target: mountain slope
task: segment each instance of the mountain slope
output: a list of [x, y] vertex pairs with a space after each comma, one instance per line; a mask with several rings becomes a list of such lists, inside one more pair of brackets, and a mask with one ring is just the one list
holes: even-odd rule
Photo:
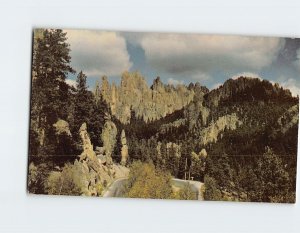
[[128, 141], [130, 160], [152, 161], [156, 167], [169, 171], [175, 177], [183, 179], [194, 179], [205, 183], [205, 200], [214, 200], [264, 201], [271, 202], [295, 202], [295, 196], [299, 110], [299, 98], [291, 95], [290, 91], [268, 81], [249, 77], [241, 77], [228, 80], [217, 89], [210, 91], [201, 86], [189, 85], [188, 89], [194, 92], [193, 99], [180, 109], [148, 123], [135, 117], [131, 118], [130, 124], [117, 123], [119, 129], [125, 129]]

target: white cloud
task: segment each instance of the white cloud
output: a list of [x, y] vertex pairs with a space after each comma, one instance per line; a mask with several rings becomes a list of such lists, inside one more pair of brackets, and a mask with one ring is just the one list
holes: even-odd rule
[[[240, 70], [246, 70], [257, 71], [271, 64], [277, 57], [279, 51], [284, 44], [284, 40], [278, 38], [256, 37], [229, 36], [209, 35], [185, 34], [146, 33], [139, 33], [137, 36], [125, 37], [135, 43], [139, 43], [144, 50], [147, 61], [158, 71], [172, 73], [170, 74], [185, 75], [208, 74], [212, 71], [230, 72]], [[197, 80], [203, 80], [203, 76], [199, 76]]]
[[208, 80], [212, 78], [209, 74], [201, 72], [200, 70], [199, 72], [197, 72], [190, 74], [190, 78], [197, 81], [203, 81]]
[[298, 49], [297, 52], [297, 59], [295, 62], [294, 60], [294, 64], [297, 70], [300, 72], [300, 49]]
[[168, 79], [168, 84], [174, 85], [175, 86], [179, 84], [184, 84], [183, 80], [179, 80], [171, 78]]
[[213, 85], [212, 88], [212, 89], [216, 89], [220, 87], [222, 84], [223, 83], [217, 83]]
[[261, 80], [263, 79], [258, 75], [259, 74], [248, 72], [244, 72], [237, 74], [231, 77], [231, 78], [235, 80], [236, 79], [237, 79], [242, 76], [244, 77], [253, 78], [257, 78]]
[[297, 83], [295, 79], [290, 78], [285, 81], [279, 83], [283, 88], [288, 89], [291, 91], [292, 95], [296, 97], [298, 95], [300, 95], [300, 87]]
[[76, 81], [71, 79], [66, 79], [65, 82], [70, 86], [76, 87]]
[[67, 32], [68, 42], [71, 48], [72, 66], [79, 72], [81, 69], [88, 76], [116, 75], [120, 75], [123, 71], [128, 70], [131, 66], [130, 58], [126, 46], [126, 39], [119, 34], [115, 32], [109, 32], [86, 30], [64, 30]]

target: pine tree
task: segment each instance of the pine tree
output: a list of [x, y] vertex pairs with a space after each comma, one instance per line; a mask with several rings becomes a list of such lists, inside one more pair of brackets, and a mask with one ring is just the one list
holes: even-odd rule
[[72, 128], [73, 134], [78, 136], [78, 131], [80, 127], [83, 123], [87, 123], [87, 124], [89, 128], [89, 121], [91, 114], [92, 116], [93, 106], [92, 108], [93, 102], [93, 98], [92, 93], [88, 91], [88, 87], [86, 83], [87, 76], [81, 71], [80, 71], [77, 76], [76, 83], [76, 89], [74, 99], [74, 124]]
[[[54, 134], [52, 125], [60, 118], [64, 119], [68, 118], [66, 109], [69, 104], [69, 87], [65, 82], [67, 75], [74, 72], [73, 68], [70, 66], [71, 58], [69, 54], [70, 52], [70, 47], [68, 43], [66, 43], [66, 33], [58, 29], [47, 29], [42, 32], [44, 33], [39, 32], [39, 36], [34, 41], [34, 45], [32, 71], [32, 85], [31, 120], [31, 129], [37, 133], [39, 147], [44, 149], [44, 152], [36, 152], [39, 153], [51, 153], [53, 145], [52, 146]], [[33, 140], [37, 140], [33, 138], [30, 138], [30, 141]]]
[[100, 96], [97, 102], [94, 98], [92, 108], [93, 106], [91, 117], [90, 115], [89, 123], [89, 127], [91, 140], [94, 146], [98, 146], [102, 144], [100, 137], [102, 130], [103, 127], [105, 123], [105, 116], [106, 114], [111, 115], [109, 106], [107, 105], [102, 96]]
[[101, 141], [100, 137], [105, 121], [105, 115], [110, 113], [109, 109], [100, 92], [97, 96], [95, 94], [88, 90], [87, 81], [87, 77], [81, 70], [77, 76], [75, 96], [74, 97], [74, 120], [73, 133], [78, 141], [79, 140], [78, 135], [78, 131], [81, 125], [85, 122], [88, 127], [88, 131], [90, 135], [91, 141], [94, 146], [98, 146], [101, 145]]
[[264, 154], [258, 161], [258, 167], [256, 171], [260, 180], [260, 185], [257, 191], [261, 193], [259, 201], [272, 202], [294, 202], [295, 197], [291, 197], [289, 188], [290, 184], [289, 176], [288, 172], [284, 169], [284, 165], [279, 157], [273, 153], [273, 151], [269, 147]]

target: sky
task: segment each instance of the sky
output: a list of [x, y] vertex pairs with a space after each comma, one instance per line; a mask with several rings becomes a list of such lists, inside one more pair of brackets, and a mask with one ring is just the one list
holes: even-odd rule
[[[277, 82], [285, 88], [290, 89], [293, 95], [300, 94], [300, 39], [290, 38], [260, 37], [220, 35], [165, 33], [121, 32], [88, 30], [65, 30], [71, 50], [71, 65], [78, 72], [83, 71], [87, 76], [87, 82], [91, 90], [95, 84], [105, 74], [110, 82], [120, 83], [121, 76], [124, 71], [138, 71], [143, 75], [150, 87], [155, 77], [159, 76], [163, 82], [176, 85], [181, 83], [186, 84], [198, 82], [212, 90], [231, 78], [241, 75], [266, 79], [272, 82]], [[67, 80], [70, 85], [75, 83], [76, 75], [70, 75]]]

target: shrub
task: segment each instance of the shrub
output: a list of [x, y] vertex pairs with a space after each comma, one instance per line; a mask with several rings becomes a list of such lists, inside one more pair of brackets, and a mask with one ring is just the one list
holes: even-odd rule
[[174, 195], [171, 184], [171, 178], [170, 174], [162, 171], [158, 169], [156, 169], [152, 163], [142, 163], [139, 161], [132, 164], [124, 195], [125, 197], [138, 198], [145, 198], [166, 199], [170, 199], [174, 198]]
[[181, 189], [175, 194], [175, 198], [181, 200], [197, 200], [197, 193], [193, 191], [190, 184], [186, 184], [183, 189]]
[[47, 194], [60, 195], [81, 195], [81, 189], [75, 181], [74, 178], [76, 171], [76, 170], [73, 165], [67, 164], [66, 164], [62, 171], [63, 172], [60, 172], [54, 171], [50, 173], [46, 183], [45, 186], [45, 190], [49, 193]]

